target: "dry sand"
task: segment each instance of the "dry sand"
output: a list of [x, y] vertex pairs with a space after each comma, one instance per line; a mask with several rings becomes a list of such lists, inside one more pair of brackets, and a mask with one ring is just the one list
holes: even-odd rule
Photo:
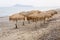
[[[15, 29], [15, 25], [14, 26], [15, 22], [11, 22], [9, 21], [8, 17], [3, 17], [3, 18], [0, 18], [0, 40], [60, 40], [60, 18], [59, 18], [60, 14], [55, 15], [52, 19], [48, 21], [46, 24], [42, 24], [40, 23], [40, 21], [36, 23], [32, 22], [29, 25], [28, 22], [25, 22], [25, 26], [22, 26], [22, 21], [18, 21], [18, 29]], [[36, 27], [35, 27], [35, 24], [36, 24]], [[40, 24], [41, 24], [41, 25]]]

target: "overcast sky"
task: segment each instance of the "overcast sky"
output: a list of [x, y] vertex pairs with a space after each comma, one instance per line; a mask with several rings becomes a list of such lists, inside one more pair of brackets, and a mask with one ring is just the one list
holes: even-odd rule
[[60, 6], [60, 0], [0, 0], [0, 7], [9, 7], [17, 4], [26, 5], [31, 5], [37, 7], [46, 6], [50, 7], [55, 6]]

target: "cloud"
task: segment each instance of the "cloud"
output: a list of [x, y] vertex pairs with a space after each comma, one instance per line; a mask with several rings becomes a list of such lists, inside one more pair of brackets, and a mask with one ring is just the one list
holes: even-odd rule
[[31, 5], [37, 7], [46, 6], [44, 7], [49, 6], [60, 6], [60, 0], [0, 0], [0, 6], [12, 6], [16, 4], [20, 4], [27, 5]]
[[[38, 7], [43, 6], [60, 6], [60, 0], [19, 0], [18, 4], [20, 4], [31, 5]], [[21, 1], [21, 2], [20, 3], [20, 1]]]
[[4, 7], [7, 6], [7, 7], [17, 4], [17, 1], [15, 0], [0, 0], [0, 7]]

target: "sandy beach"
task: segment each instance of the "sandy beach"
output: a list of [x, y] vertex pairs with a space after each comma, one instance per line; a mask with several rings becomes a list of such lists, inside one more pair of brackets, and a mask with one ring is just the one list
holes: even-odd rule
[[[32, 21], [29, 25], [27, 21], [25, 21], [25, 25], [23, 27], [22, 22], [23, 21], [18, 21], [18, 27], [19, 28], [15, 29], [15, 22], [9, 21], [9, 17], [8, 16], [6, 17], [1, 17], [0, 20], [0, 40], [60, 40], [60, 14], [58, 13], [57, 15], [53, 16], [54, 17], [45, 24], [42, 24], [42, 22], [40, 26], [40, 22], [39, 20], [37, 23], [33, 22]], [[36, 28], [35, 26], [36, 24]]]

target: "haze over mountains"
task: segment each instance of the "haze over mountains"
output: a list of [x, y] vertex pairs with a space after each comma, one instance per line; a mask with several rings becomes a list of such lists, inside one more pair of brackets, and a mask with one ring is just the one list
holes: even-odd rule
[[0, 17], [5, 16], [9, 16], [7, 15], [13, 14], [17, 12], [29, 10], [37, 9], [42, 10], [46, 10], [51, 8], [52, 9], [55, 7], [36, 7], [29, 5], [21, 5], [17, 4], [11, 7], [0, 7]]

